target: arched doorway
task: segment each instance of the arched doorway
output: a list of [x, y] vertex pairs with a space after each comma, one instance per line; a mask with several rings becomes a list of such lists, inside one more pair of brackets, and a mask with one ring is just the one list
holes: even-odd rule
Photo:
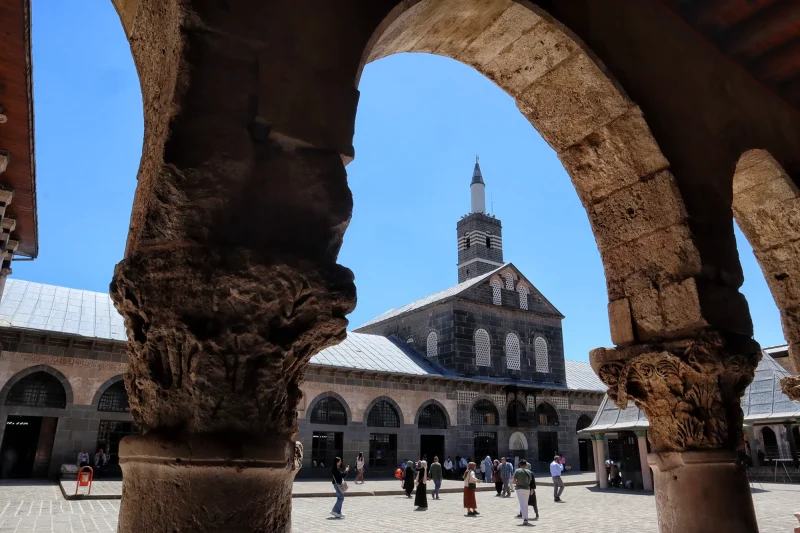
[[[591, 440], [588, 436], [584, 437], [580, 435], [578, 439], [579, 455], [579, 465], [581, 471], [594, 471], [594, 457]], [[588, 415], [582, 414], [578, 419], [576, 426], [576, 433], [590, 426], [592, 420]]]
[[387, 399], [379, 399], [373, 403], [368, 412], [367, 419], [367, 425], [370, 429], [369, 438], [369, 466], [378, 471], [386, 471], [393, 470], [399, 462], [397, 457], [398, 451], [398, 436], [396, 431], [392, 431], [392, 428], [400, 428], [400, 414], [394, 404]]
[[[96, 449], [103, 449], [107, 456], [107, 463], [103, 473], [109, 475], [121, 475], [119, 464], [119, 446], [122, 439], [127, 436], [142, 434], [144, 429], [130, 420], [130, 407], [127, 392], [125, 388], [124, 381], [120, 379], [109, 386], [102, 393], [97, 403], [97, 411], [100, 418], [97, 437]], [[86, 450], [91, 454], [93, 450]]]
[[763, 427], [760, 433], [761, 437], [760, 439], [762, 448], [761, 452], [764, 456], [760, 459], [770, 462], [780, 458], [780, 450], [776, 434], [770, 427]]
[[446, 431], [448, 427], [448, 421], [446, 413], [441, 407], [432, 401], [420, 408], [417, 427], [425, 432], [420, 434], [419, 457], [426, 460], [429, 464], [433, 461], [434, 457], [438, 457], [441, 463], [445, 459]]
[[47, 477], [58, 421], [58, 416], [67, 405], [67, 392], [61, 380], [49, 371], [41, 370], [25, 375], [15, 382], [6, 395], [5, 406], [20, 414], [9, 414], [5, 422], [2, 445], [0, 449], [0, 478]]

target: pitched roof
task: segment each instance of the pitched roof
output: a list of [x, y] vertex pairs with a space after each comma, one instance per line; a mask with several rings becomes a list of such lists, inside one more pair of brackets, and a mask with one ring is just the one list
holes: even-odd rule
[[454, 296], [484, 281], [500, 270], [511, 264], [507, 263], [491, 271], [444, 290], [425, 297], [400, 307], [391, 309], [372, 319], [361, 325], [358, 329], [375, 324], [421, 308]]
[[311, 364], [334, 367], [417, 375], [441, 374], [437, 369], [427, 362], [418, 354], [404, 343], [395, 338], [389, 338], [379, 335], [349, 332], [345, 340], [338, 345], [324, 349], [310, 360]]
[[106, 340], [127, 341], [123, 319], [116, 310], [108, 294], [36, 283], [10, 278], [6, 283], [0, 303], [0, 326], [13, 327], [65, 333]]
[[[790, 375], [766, 350], [762, 350], [762, 358], [757, 367], [753, 381], [744, 392], [741, 402], [745, 423], [772, 423], [782, 421], [793, 421], [800, 416], [800, 402], [793, 402], [781, 392], [780, 378]], [[644, 413], [630, 401], [624, 410], [619, 409], [606, 395], [591, 425], [582, 431], [593, 433], [629, 430], [649, 427], [649, 423]]]
[[607, 387], [594, 372], [588, 362], [569, 360], [565, 360], [565, 367], [567, 384], [567, 388], [571, 390], [576, 390], [606, 392]]
[[[512, 263], [505, 263], [495, 269], [476, 277], [472, 278], [452, 287], [417, 300], [403, 306], [391, 309], [364, 323], [355, 330], [361, 329], [417, 310], [427, 306], [456, 296], [464, 292], [468, 289], [485, 281], [498, 272], [505, 268], [511, 268], [532, 287], [532, 292], [531, 296], [539, 296], [546, 307], [552, 308], [552, 312], [563, 318], [563, 316], [547, 298], [528, 280], [524, 276]], [[529, 305], [534, 306], [530, 302]]]

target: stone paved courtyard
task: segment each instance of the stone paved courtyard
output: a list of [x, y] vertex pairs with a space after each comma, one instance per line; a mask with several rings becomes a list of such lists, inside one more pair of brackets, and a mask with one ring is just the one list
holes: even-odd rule
[[[294, 498], [293, 503], [293, 531], [297, 533], [318, 532], [368, 532], [408, 530], [431, 532], [506, 530], [522, 523], [514, 518], [517, 511], [515, 498], [503, 499], [494, 497], [492, 492], [478, 493], [480, 516], [473, 518], [464, 516], [460, 494], [445, 494], [440, 501], [429, 501], [429, 511], [415, 513], [413, 502], [402, 496], [373, 496], [346, 498], [344, 510], [347, 518], [336, 520], [328, 514], [334, 502], [334, 498]], [[66, 501], [55, 483], [15, 482], [0, 483], [0, 533], [115, 533], [120, 500]], [[542, 532], [604, 532], [657, 533], [654, 499], [652, 495], [625, 491], [603, 491], [581, 486], [567, 488], [564, 494], [565, 503], [557, 504], [552, 501], [550, 487], [542, 487], [539, 491], [541, 521], [532, 522], [532, 529]], [[792, 512], [800, 510], [800, 485], [765, 484], [753, 494], [761, 533], [790, 533], [797, 524]]]

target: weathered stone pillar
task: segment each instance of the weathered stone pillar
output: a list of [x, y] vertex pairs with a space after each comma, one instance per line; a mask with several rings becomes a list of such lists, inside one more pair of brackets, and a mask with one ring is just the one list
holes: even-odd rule
[[648, 458], [654, 472], [654, 484], [661, 533], [700, 533], [715, 529], [732, 533], [753, 533], [758, 530], [744, 466], [737, 465], [735, 452], [742, 439], [743, 414], [739, 403], [742, 393], [750, 382], [760, 357], [760, 349], [753, 340], [743, 336], [707, 331], [692, 338], [637, 345], [619, 349], [596, 349], [591, 352], [592, 366], [609, 388], [608, 397], [622, 408], [631, 399], [644, 411], [650, 423], [648, 434], [653, 452]]
[[134, 421], [148, 429], [144, 436], [124, 438], [119, 450], [124, 477], [119, 522], [119, 533], [208, 532], [289, 532], [291, 516], [291, 486], [303, 452], [295, 442], [297, 405], [304, 369], [313, 354], [344, 339], [348, 314], [356, 304], [352, 272], [335, 263], [353, 208], [343, 163], [351, 149], [357, 92], [353, 85], [361, 48], [340, 42], [358, 36], [343, 35], [335, 23], [318, 26], [313, 44], [296, 36], [308, 21], [300, 7], [290, 3], [243, 3], [235, 7], [191, 1], [141, 0], [117, 2], [141, 79], [145, 116], [145, 140], [125, 257], [115, 271], [110, 293], [127, 326], [130, 366], [125, 378]]
[[647, 491], [653, 490], [653, 480], [648, 461], [647, 438], [647, 434], [646, 430], [636, 430], [635, 433], [637, 437], [641, 468], [643, 485], [643, 489]]
[[598, 462], [598, 449], [597, 440], [591, 437], [592, 449], [593, 455], [594, 469], [596, 476], [596, 482], [599, 487], [601, 473]]
[[753, 466], [756, 467], [760, 466], [760, 464], [757, 453], [758, 449], [758, 444], [759, 442], [755, 431], [754, 430], [754, 426], [750, 425], [745, 425], [744, 430], [747, 436], [748, 441], [750, 445], [750, 457], [753, 463]]
[[604, 434], [593, 434], [593, 443], [596, 443], [597, 449], [597, 459], [596, 468], [599, 478], [599, 488], [608, 488], [608, 478], [606, 474], [605, 467], [606, 456], [605, 449], [605, 441]]

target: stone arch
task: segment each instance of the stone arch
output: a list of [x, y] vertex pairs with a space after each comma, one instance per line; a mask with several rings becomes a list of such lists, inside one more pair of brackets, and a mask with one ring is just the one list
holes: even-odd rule
[[444, 414], [447, 425], [447, 429], [448, 428], [452, 427], [451, 418], [449, 413], [445, 406], [442, 403], [435, 399], [430, 399], [423, 402], [419, 407], [416, 412], [414, 420], [414, 425], [418, 427], [420, 416], [423, 410], [430, 405], [434, 405], [441, 410]]
[[592, 418], [585, 414], [581, 414], [578, 419], [576, 423], [576, 433], [590, 426], [592, 421]]
[[336, 399], [344, 408], [347, 418], [347, 424], [352, 423], [353, 419], [350, 407], [346, 400], [342, 396], [335, 392], [331, 391], [327, 391], [321, 393], [314, 397], [312, 401], [308, 405], [306, 409], [306, 416], [309, 421], [311, 420], [311, 414], [319, 401], [324, 398], [331, 397]]
[[0, 390], [0, 406], [5, 405], [7, 396], [12, 387], [25, 377], [38, 372], [44, 372], [53, 376], [60, 382], [64, 389], [66, 398], [66, 406], [73, 404], [73, 392], [72, 387], [67, 378], [61, 372], [54, 368], [47, 365], [35, 365], [24, 369], [12, 376]]
[[605, 269], [613, 341], [620, 346], [639, 340], [674, 337], [705, 327], [693, 278], [701, 275], [701, 260], [688, 228], [686, 209], [673, 175], [639, 108], [581, 41], [543, 11], [526, 1], [498, 0], [414, 0], [398, 4], [376, 29], [365, 48], [356, 78], [357, 82], [366, 63], [400, 52], [422, 52], [445, 56], [466, 64], [488, 77], [515, 100], [520, 111], [558, 154], [587, 212]]
[[93, 397], [91, 404], [92, 406], [97, 407], [99, 403], [100, 399], [105, 391], [113, 385], [119, 382], [124, 380], [124, 374], [119, 374], [119, 375], [111, 377], [98, 388]]
[[[500, 411], [495, 403], [491, 398], [478, 396], [470, 405], [469, 414], [470, 425], [480, 425], [497, 426], [501, 425]], [[483, 424], [477, 424], [473, 423], [473, 412], [477, 412], [477, 408], [483, 409], [488, 406], [489, 406], [494, 410], [495, 423]]]
[[733, 212], [735, 220], [750, 244], [764, 275], [780, 314], [784, 335], [790, 346], [790, 353], [796, 368], [800, 368], [800, 290], [800, 190], [779, 162], [767, 150], [753, 149], [743, 153], [737, 163], [733, 179]]
[[528, 440], [524, 432], [518, 431], [511, 434], [509, 438], [509, 450], [516, 451], [524, 450], [528, 450]]
[[554, 406], [548, 402], [542, 401], [537, 404], [535, 412], [538, 425], [543, 425], [556, 426], [560, 425], [558, 412]]
[[374, 406], [379, 402], [383, 400], [387, 402], [394, 408], [397, 413], [399, 420], [399, 427], [401, 427], [405, 424], [403, 411], [399, 404], [394, 400], [390, 397], [385, 395], [381, 395], [373, 399], [368, 405], [364, 412], [363, 420], [365, 425], [367, 425], [369, 414]]

